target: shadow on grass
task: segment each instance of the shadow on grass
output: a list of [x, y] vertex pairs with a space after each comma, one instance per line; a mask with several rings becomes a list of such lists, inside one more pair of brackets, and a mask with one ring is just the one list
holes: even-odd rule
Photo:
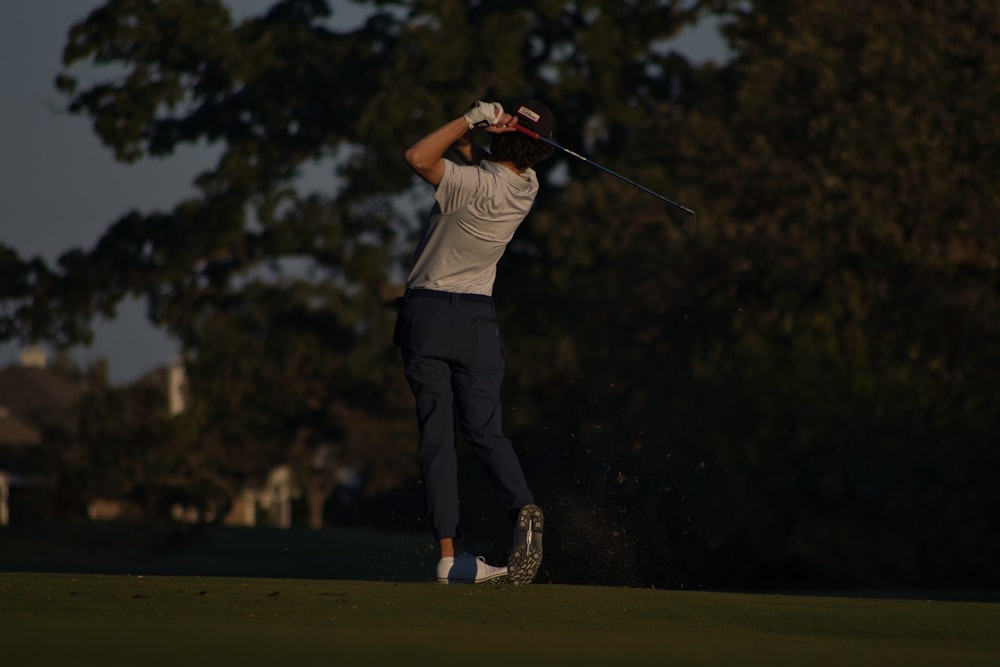
[[0, 529], [0, 571], [151, 575], [232, 576], [412, 582], [429, 580], [437, 555], [426, 535], [355, 528], [334, 528], [317, 531], [303, 529], [161, 526], [118, 523], [82, 523]]
[[[143, 524], [82, 522], [70, 524], [25, 526], [0, 528], [0, 572], [21, 572], [284, 578], [399, 582], [430, 582], [438, 554], [429, 536], [423, 533], [354, 527], [332, 527], [318, 531], [304, 529], [197, 527], [176, 524], [152, 526]], [[1000, 591], [959, 589], [743, 589], [735, 592], [750, 594], [815, 597], [921, 600], [1000, 603]], [[538, 583], [609, 585], [603, 582], [552, 575], [551, 570], [560, 568], [560, 553], [557, 547]]]

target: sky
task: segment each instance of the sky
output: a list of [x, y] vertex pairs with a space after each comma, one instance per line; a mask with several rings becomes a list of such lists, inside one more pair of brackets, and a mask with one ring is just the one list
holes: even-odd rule
[[[107, 228], [128, 211], [166, 211], [195, 191], [191, 183], [196, 175], [213, 165], [217, 150], [207, 147], [186, 148], [165, 159], [143, 160], [131, 166], [116, 162], [94, 133], [87, 119], [60, 111], [66, 102], [54, 85], [69, 28], [103, 3], [98, 0], [0, 0], [0, 242], [15, 249], [23, 258], [40, 256], [52, 265], [67, 249], [92, 247]], [[110, 380], [124, 385], [169, 362], [178, 354], [176, 343], [146, 320], [142, 302], [123, 302], [113, 320], [95, 322], [95, 340], [91, 346], [74, 348], [69, 352], [82, 368], [102, 358], [109, 362]], [[678, 37], [673, 47], [693, 60], [722, 60], [726, 49], [712, 26], [701, 26]], [[351, 2], [332, 0], [334, 27], [345, 29], [357, 24], [360, 14]], [[272, 0], [228, 0], [235, 17], [258, 13], [272, 4]], [[0, 369], [17, 361], [21, 344], [0, 344]]]

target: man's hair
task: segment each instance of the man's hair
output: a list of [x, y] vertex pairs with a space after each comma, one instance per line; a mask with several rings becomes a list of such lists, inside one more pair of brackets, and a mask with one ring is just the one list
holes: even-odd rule
[[514, 132], [495, 134], [490, 145], [491, 160], [497, 162], [511, 162], [519, 171], [533, 166], [540, 161], [551, 155], [553, 151], [551, 147], [522, 134]]

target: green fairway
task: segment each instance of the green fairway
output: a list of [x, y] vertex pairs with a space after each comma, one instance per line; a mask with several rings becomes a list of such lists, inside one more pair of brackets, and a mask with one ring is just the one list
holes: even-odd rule
[[574, 586], [439, 586], [434, 584], [286, 579], [0, 573], [0, 631], [4, 665], [75, 665], [346, 664], [432, 664], [443, 661], [469, 665], [562, 664], [798, 665], [912, 665], [997, 664], [1000, 659], [1000, 608], [997, 604], [731, 594]]

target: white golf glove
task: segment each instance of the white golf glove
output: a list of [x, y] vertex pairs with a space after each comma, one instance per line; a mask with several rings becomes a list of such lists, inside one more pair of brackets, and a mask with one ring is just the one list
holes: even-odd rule
[[469, 110], [464, 115], [465, 120], [469, 123], [469, 129], [486, 127], [490, 125], [496, 125], [504, 111], [502, 105], [496, 102], [490, 102], [476, 101]]

